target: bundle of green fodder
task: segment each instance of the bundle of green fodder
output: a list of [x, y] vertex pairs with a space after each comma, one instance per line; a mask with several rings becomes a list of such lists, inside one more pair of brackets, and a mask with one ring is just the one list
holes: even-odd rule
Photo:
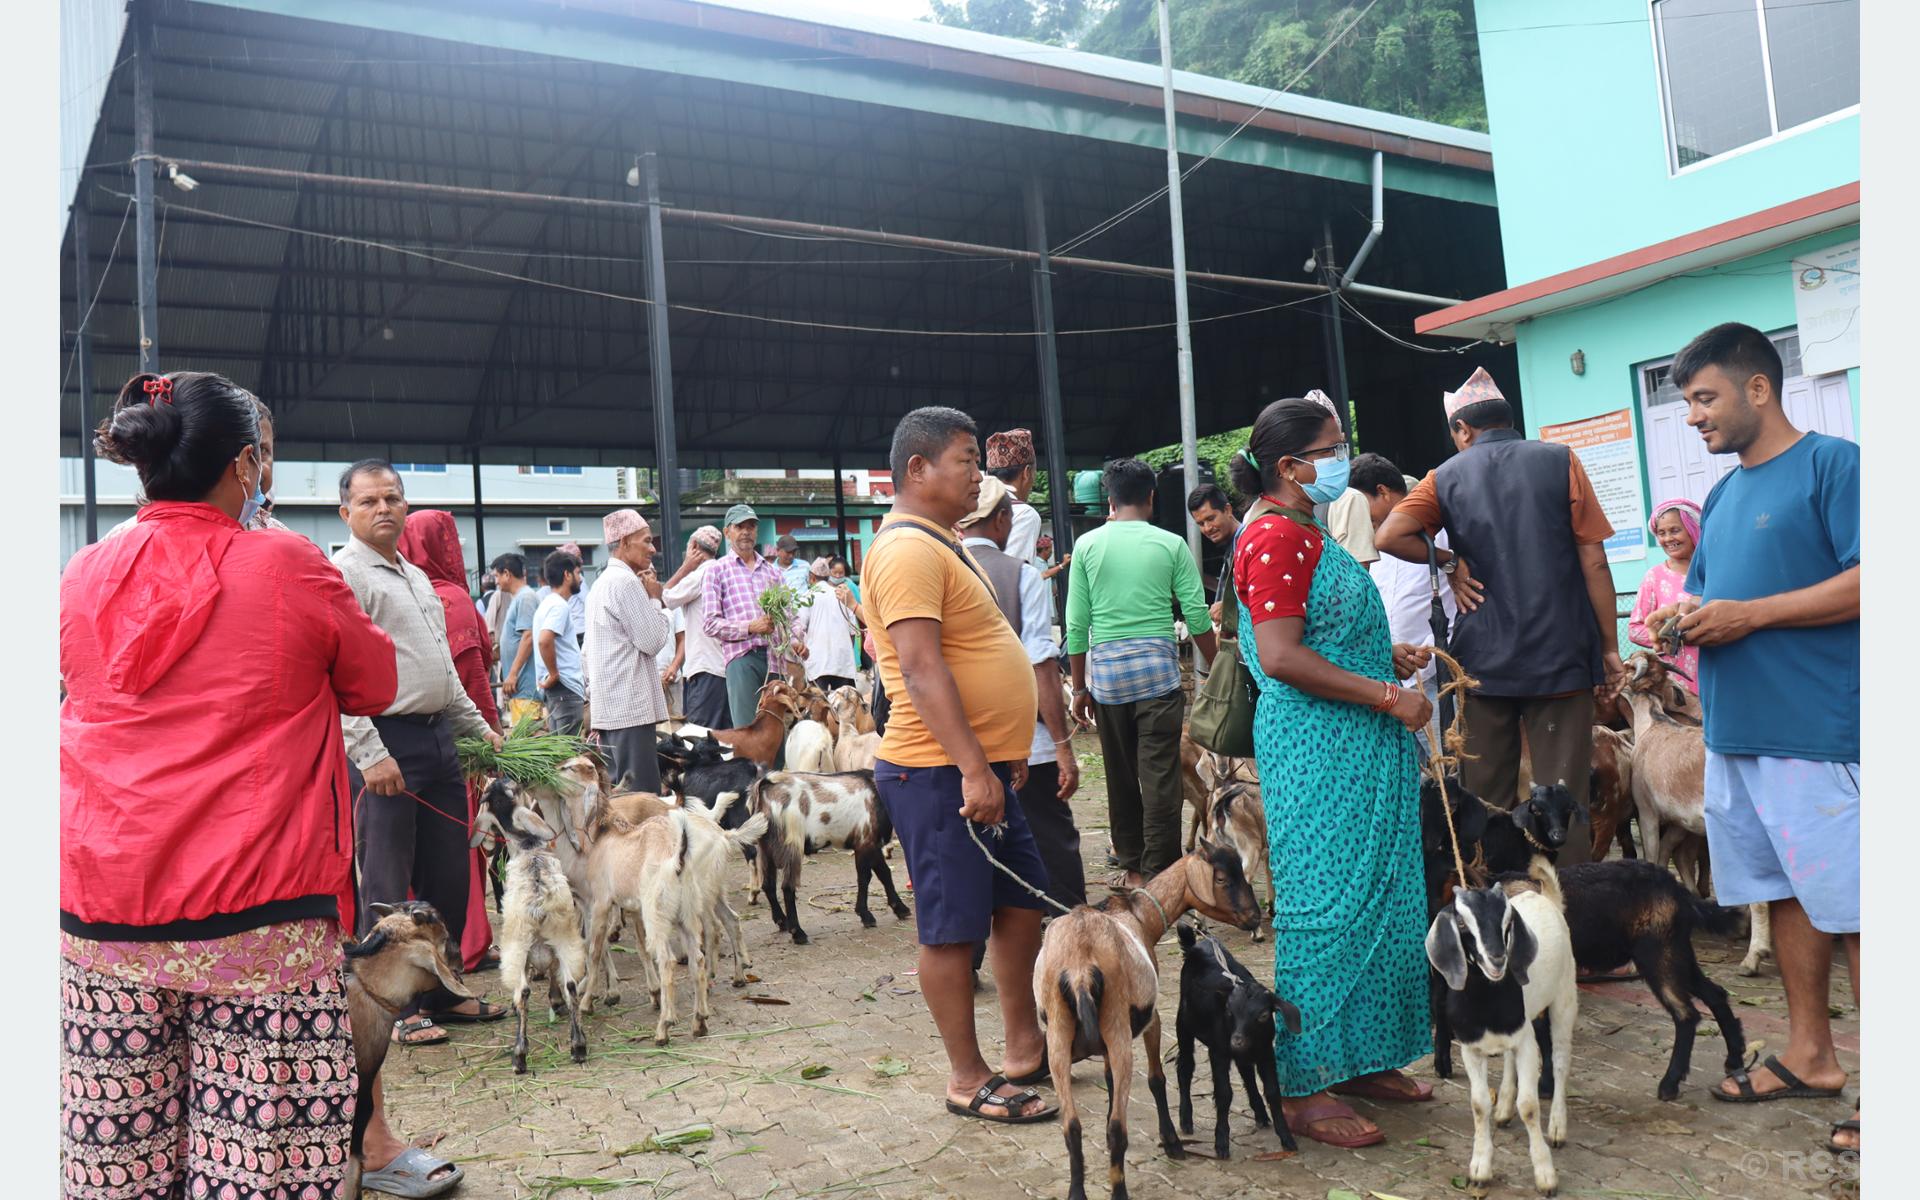
[[483, 738], [463, 737], [456, 740], [456, 748], [464, 773], [471, 778], [486, 776], [506, 777], [523, 786], [550, 786], [559, 781], [559, 767], [574, 757], [592, 750], [590, 743], [582, 737], [544, 732], [538, 720], [530, 716], [523, 718], [510, 730], [497, 750]]

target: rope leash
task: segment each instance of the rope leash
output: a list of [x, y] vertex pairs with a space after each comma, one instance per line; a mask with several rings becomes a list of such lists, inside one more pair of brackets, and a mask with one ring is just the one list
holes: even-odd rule
[[[1474, 757], [1465, 752], [1464, 706], [1461, 694], [1478, 688], [1481, 682], [1469, 676], [1455, 659], [1443, 650], [1433, 646], [1431, 652], [1448, 670], [1449, 680], [1439, 689], [1442, 700], [1452, 695], [1455, 701], [1453, 719], [1443, 734], [1439, 721], [1440, 705], [1434, 705], [1429, 729], [1430, 753], [1426, 766], [1439, 786], [1442, 799], [1442, 809], [1458, 877], [1464, 886], [1470, 880], [1461, 852], [1446, 781], [1448, 771], [1456, 771], [1463, 760]], [[1476, 854], [1476, 863], [1481, 862], [1481, 856]]]
[[[1031, 884], [1016, 872], [993, 855], [979, 837], [975, 822], [968, 820], [967, 825], [970, 836], [985, 858], [998, 870], [1010, 878], [1030, 894], [1039, 899], [1061, 914], [1069, 914], [1071, 910]], [[1160, 914], [1164, 925], [1161, 941], [1173, 930], [1173, 924], [1166, 920], [1165, 909], [1145, 888], [1110, 889], [1114, 894], [1135, 893], [1145, 896]], [[998, 825], [988, 827], [996, 837], [1000, 835], [1004, 827]]]
[[[471, 837], [473, 830], [473, 824], [466, 819], [453, 816], [406, 789], [402, 789], [396, 794], [408, 797], [424, 808], [459, 826]], [[353, 800], [356, 810], [370, 789], [364, 784]], [[498, 835], [488, 830], [487, 836], [490, 841], [498, 841]]]

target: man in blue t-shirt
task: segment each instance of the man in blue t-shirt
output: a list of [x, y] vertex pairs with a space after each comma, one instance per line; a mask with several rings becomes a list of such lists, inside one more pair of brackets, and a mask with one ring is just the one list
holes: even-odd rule
[[509, 726], [527, 714], [543, 716], [537, 678], [533, 633], [535, 615], [540, 602], [536, 589], [528, 583], [524, 556], [509, 552], [494, 560], [494, 574], [506, 598], [500, 624], [501, 690], [505, 698]]
[[[1782, 362], [1770, 339], [1752, 327], [1726, 323], [1703, 333], [1678, 354], [1671, 374], [1710, 453], [1737, 453], [1741, 464], [1714, 487], [1704, 505], [1703, 533], [1684, 589], [1692, 599], [1648, 617], [1655, 629], [1677, 613], [1686, 642], [1699, 646], [1706, 743], [1705, 814], [1717, 900], [1728, 906], [1770, 902], [1772, 937], [1790, 1011], [1787, 1047], [1751, 1072], [1737, 1071], [1714, 1090], [1717, 1098], [1739, 1102], [1836, 1097], [1848, 1078], [1835, 1056], [1829, 1024], [1829, 971], [1834, 937], [1845, 944], [1858, 1005], [1859, 939], [1859, 673], [1860, 553], [1859, 448], [1855, 443], [1794, 428], [1782, 407]], [[1834, 1150], [1858, 1149], [1857, 1112], [1853, 1122], [1835, 1125]]]

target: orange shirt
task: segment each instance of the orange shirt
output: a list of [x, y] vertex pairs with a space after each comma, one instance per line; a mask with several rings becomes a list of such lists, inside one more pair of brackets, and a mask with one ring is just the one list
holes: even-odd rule
[[[1573, 532], [1577, 545], [1602, 544], [1616, 532], [1604, 512], [1578, 455], [1570, 453], [1569, 496]], [[1404, 513], [1418, 522], [1429, 536], [1439, 533], [1445, 524], [1436, 489], [1435, 472], [1430, 471], [1392, 511]]]
[[[891, 708], [878, 757], [899, 766], [955, 765], [955, 758], [936, 739], [911, 704], [888, 625], [905, 619], [928, 618], [941, 622], [941, 653], [955, 680], [963, 709], [990, 762], [1025, 761], [1030, 753], [1037, 713], [1036, 676], [1021, 642], [998, 607], [994, 595], [969, 554], [964, 562], [951, 550], [917, 531], [890, 532], [876, 554], [870, 550], [863, 571], [864, 600], [882, 682]], [[950, 543], [959, 544], [951, 531], [903, 514], [892, 514], [883, 522], [882, 531], [904, 522], [920, 525]]]

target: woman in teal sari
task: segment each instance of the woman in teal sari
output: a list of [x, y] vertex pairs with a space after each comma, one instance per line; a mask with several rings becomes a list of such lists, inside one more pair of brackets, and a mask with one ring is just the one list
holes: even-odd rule
[[1425, 953], [1426, 910], [1419, 842], [1419, 776], [1413, 732], [1428, 722], [1432, 706], [1421, 692], [1395, 687], [1429, 657], [1427, 649], [1393, 645], [1383, 604], [1367, 572], [1312, 516], [1314, 505], [1336, 499], [1345, 486], [1348, 449], [1338, 418], [1314, 400], [1284, 399], [1265, 408], [1232, 472], [1237, 490], [1261, 499], [1249, 510], [1234, 546], [1233, 570], [1246, 662], [1259, 687], [1254, 737], [1275, 891], [1275, 991], [1302, 1012], [1302, 1033], [1277, 1038], [1276, 1059], [1286, 1115], [1295, 1132], [1335, 1146], [1358, 1147], [1385, 1140], [1381, 1132], [1330, 1092], [1387, 1100], [1428, 1100], [1433, 1093], [1398, 1070], [1431, 1052]]

